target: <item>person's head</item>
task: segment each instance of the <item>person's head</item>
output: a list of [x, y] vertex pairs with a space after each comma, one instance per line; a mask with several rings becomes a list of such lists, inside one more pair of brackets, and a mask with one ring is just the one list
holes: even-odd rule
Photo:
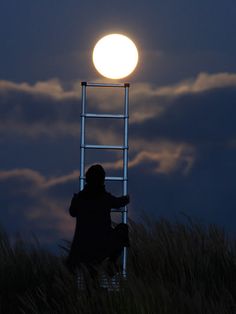
[[88, 185], [98, 186], [103, 185], [104, 185], [105, 177], [105, 172], [104, 168], [100, 165], [98, 164], [94, 164], [96, 165], [93, 165], [87, 170], [86, 175], [86, 181]]

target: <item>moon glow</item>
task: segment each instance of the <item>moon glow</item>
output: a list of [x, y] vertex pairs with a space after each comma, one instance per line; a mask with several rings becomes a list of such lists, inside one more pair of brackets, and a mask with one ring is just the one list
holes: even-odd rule
[[135, 45], [132, 40], [125, 36], [121, 34], [110, 34], [100, 39], [95, 46], [93, 52], [93, 62], [95, 67], [99, 73], [105, 77], [112, 79], [120, 79], [125, 77], [132, 73], [137, 65], [138, 61], [138, 51]]

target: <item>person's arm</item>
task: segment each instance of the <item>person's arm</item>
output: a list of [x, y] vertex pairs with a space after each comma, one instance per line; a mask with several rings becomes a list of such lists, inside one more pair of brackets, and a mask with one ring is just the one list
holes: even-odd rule
[[129, 195], [118, 197], [112, 196], [114, 195], [109, 194], [110, 199], [111, 203], [111, 207], [117, 209], [121, 207], [123, 207], [129, 203], [130, 201]]
[[69, 212], [72, 217], [76, 217], [78, 211], [77, 209], [78, 205], [77, 202], [78, 194], [74, 194], [72, 199], [71, 202], [69, 209]]

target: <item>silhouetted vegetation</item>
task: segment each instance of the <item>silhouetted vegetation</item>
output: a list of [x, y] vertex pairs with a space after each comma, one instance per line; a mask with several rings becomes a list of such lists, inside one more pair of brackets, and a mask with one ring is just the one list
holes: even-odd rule
[[197, 224], [175, 224], [162, 220], [144, 224], [130, 223], [131, 248], [129, 249], [128, 268], [128, 279], [122, 283], [119, 291], [109, 292], [103, 289], [78, 290], [73, 276], [69, 273], [64, 265], [64, 256], [58, 257], [46, 251], [36, 242], [29, 247], [20, 239], [11, 245], [7, 236], [4, 232], [0, 232], [0, 313], [31, 313], [38, 313], [49, 314], [55, 313], [114, 314], [118, 313], [143, 314], [209, 313], [220, 314], [236, 313], [236, 242], [227, 238], [225, 232], [214, 226], [204, 227]]

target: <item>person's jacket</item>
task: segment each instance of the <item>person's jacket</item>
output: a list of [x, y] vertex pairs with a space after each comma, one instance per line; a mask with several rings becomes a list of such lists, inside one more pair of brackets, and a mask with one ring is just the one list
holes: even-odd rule
[[106, 191], [104, 186], [92, 186], [86, 185], [82, 191], [73, 196], [69, 210], [71, 216], [76, 218], [76, 226], [70, 254], [72, 258], [78, 261], [87, 261], [101, 258], [106, 255], [106, 252], [108, 248], [109, 238], [111, 234], [112, 230], [110, 212], [112, 208], [116, 209], [124, 206], [128, 204], [129, 200], [128, 196], [116, 197]]

